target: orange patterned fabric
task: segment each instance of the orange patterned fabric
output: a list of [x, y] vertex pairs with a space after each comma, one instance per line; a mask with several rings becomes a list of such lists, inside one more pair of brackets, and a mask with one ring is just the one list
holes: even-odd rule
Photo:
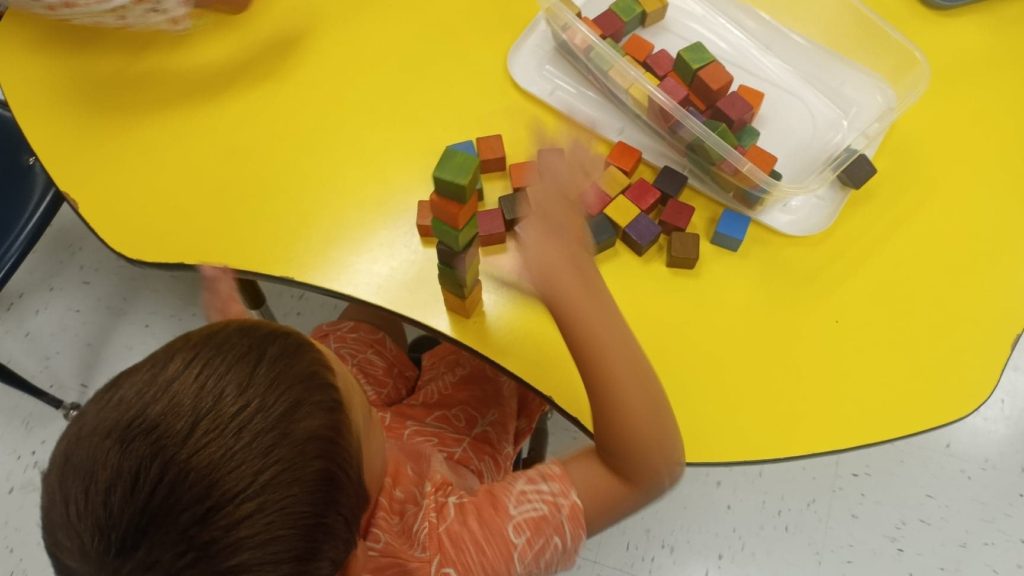
[[331, 350], [350, 368], [381, 415], [388, 441], [388, 468], [382, 492], [374, 505], [366, 538], [370, 557], [365, 574], [376, 576], [548, 575], [571, 568], [586, 537], [582, 506], [564, 467], [555, 461], [521, 472], [511, 473], [512, 462], [547, 406], [535, 395], [483, 361], [451, 345], [443, 344], [425, 355], [420, 373], [402, 351], [381, 331], [365, 324], [340, 321], [319, 326], [312, 336]]
[[[190, 26], [190, 14], [195, 0], [7, 0], [6, 4], [11, 8], [33, 12], [79, 24], [97, 26], [151, 28], [174, 30], [184, 30]], [[0, 4], [6, 3], [0, 0]]]

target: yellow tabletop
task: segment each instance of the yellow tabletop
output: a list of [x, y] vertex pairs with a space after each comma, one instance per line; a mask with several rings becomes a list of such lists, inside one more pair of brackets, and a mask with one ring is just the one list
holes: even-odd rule
[[[556, 129], [569, 123], [515, 87], [504, 68], [507, 50], [538, 10], [535, 1], [416, 3], [260, 0], [242, 17], [206, 17], [187, 35], [90, 30], [12, 13], [0, 24], [0, 83], [38, 156], [96, 233], [115, 250], [136, 261], [158, 264], [213, 262], [291, 280], [379, 305], [453, 337], [530, 383], [586, 425], [591, 420], [583, 388], [554, 324], [539, 303], [493, 281], [485, 284], [485, 311], [470, 321], [447, 315], [440, 297], [432, 245], [419, 240], [414, 224], [416, 201], [430, 193], [430, 173], [443, 145], [483, 134], [504, 133], [513, 162], [532, 155], [530, 132], [537, 121]], [[598, 258], [602, 271], [669, 390], [693, 462], [719, 462], [785, 458], [880, 442], [951, 422], [970, 413], [990, 395], [1024, 320], [1024, 244], [1019, 231], [1024, 199], [1016, 168], [1024, 126], [1021, 113], [1024, 2], [993, 0], [951, 12], [934, 12], [914, 0], [873, 0], [871, 4], [922, 48], [934, 69], [930, 91], [893, 129], [877, 155], [881, 176], [854, 196], [835, 227], [813, 238], [788, 238], [755, 225], [738, 255], [704, 244], [701, 264], [694, 272], [665, 269], [663, 246], [639, 259], [622, 246]], [[707, 238], [720, 207], [688, 190], [685, 197], [698, 205], [697, 230]], [[502, 185], [488, 179], [488, 206], [493, 205]]]

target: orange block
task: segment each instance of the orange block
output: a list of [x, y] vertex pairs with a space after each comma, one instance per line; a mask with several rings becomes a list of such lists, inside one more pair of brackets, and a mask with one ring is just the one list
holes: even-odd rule
[[727, 95], [732, 86], [734, 78], [720, 61], [715, 61], [699, 70], [690, 86], [692, 92], [708, 107], [712, 107], [722, 98]]
[[587, 17], [582, 17], [582, 20], [587, 27], [591, 30], [599, 37], [603, 37], [603, 32], [597, 24], [593, 22], [594, 21]]
[[426, 200], [418, 200], [417, 223], [417, 229], [421, 238], [433, 238], [434, 236], [431, 222], [433, 217], [430, 202]]
[[654, 44], [649, 41], [638, 34], [634, 33], [621, 46], [625, 53], [639, 62], [643, 62], [654, 50]]
[[740, 84], [736, 90], [754, 109], [755, 117], [759, 113], [765, 97], [764, 93], [756, 89], [746, 85]]
[[619, 140], [613, 147], [606, 158], [605, 166], [615, 166], [631, 179], [639, 167], [642, 160], [642, 152], [626, 143]]
[[755, 144], [750, 147], [743, 156], [765, 174], [769, 175], [775, 167], [778, 161], [777, 157]]
[[538, 178], [538, 174], [536, 162], [532, 161], [528, 161], [509, 165], [508, 168], [510, 183], [514, 191], [519, 191], [524, 190], [537, 183]]
[[467, 298], [463, 299], [449, 292], [443, 288], [441, 289], [446, 309], [450, 311], [466, 318], [470, 318], [482, 302], [482, 283], [478, 279]]
[[468, 202], [464, 204], [455, 201], [441, 196], [434, 191], [430, 196], [430, 209], [434, 217], [455, 229], [461, 230], [476, 213], [478, 208], [478, 201], [479, 195], [472, 196]]

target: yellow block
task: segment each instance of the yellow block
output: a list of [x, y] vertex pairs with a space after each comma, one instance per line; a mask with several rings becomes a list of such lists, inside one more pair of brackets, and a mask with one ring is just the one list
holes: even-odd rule
[[630, 200], [624, 195], [619, 195], [613, 199], [611, 203], [604, 209], [604, 213], [613, 221], [618, 228], [623, 228], [631, 221], [641, 213], [640, 209]]
[[638, 0], [645, 13], [643, 27], [649, 27], [659, 22], [665, 18], [668, 8], [668, 0]]
[[597, 185], [610, 196], [614, 197], [627, 189], [630, 184], [630, 179], [620, 170], [612, 166], [607, 166], [598, 180]]

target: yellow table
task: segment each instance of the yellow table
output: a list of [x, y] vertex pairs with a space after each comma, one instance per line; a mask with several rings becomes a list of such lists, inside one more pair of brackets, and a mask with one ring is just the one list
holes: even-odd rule
[[[516, 88], [504, 69], [507, 50], [538, 9], [533, 1], [406, 3], [401, 12], [388, 13], [393, 3], [261, 0], [243, 17], [208, 17], [191, 34], [180, 36], [82, 29], [13, 13], [0, 24], [0, 82], [40, 159], [97, 234], [116, 251], [136, 261], [157, 264], [213, 262], [294, 281], [377, 304], [453, 337], [535, 386], [586, 425], [590, 417], [581, 383], [554, 326], [539, 303], [491, 281], [485, 288], [485, 312], [468, 321], [447, 315], [437, 287], [433, 251], [415, 235], [415, 203], [430, 191], [429, 174], [443, 145], [487, 133], [504, 132], [513, 161], [531, 154], [530, 132], [536, 120], [556, 129], [568, 123]], [[600, 258], [600, 267], [667, 386], [694, 462], [719, 462], [785, 458], [880, 442], [938, 426], [968, 415], [990, 395], [1024, 320], [1024, 244], [1018, 227], [1024, 204], [1016, 163], [1024, 128], [1017, 102], [1024, 89], [1020, 68], [1024, 2], [993, 0], [952, 12], [933, 12], [913, 0], [873, 0], [871, 4], [923, 49], [934, 69], [927, 95], [894, 127], [877, 157], [882, 176], [854, 197], [833, 229], [813, 238], [787, 238], [755, 225], [739, 255], [706, 246], [696, 272], [666, 270], [661, 247], [640, 260], [621, 246]], [[688, 190], [698, 209], [697, 230], [707, 237], [719, 208]]]

